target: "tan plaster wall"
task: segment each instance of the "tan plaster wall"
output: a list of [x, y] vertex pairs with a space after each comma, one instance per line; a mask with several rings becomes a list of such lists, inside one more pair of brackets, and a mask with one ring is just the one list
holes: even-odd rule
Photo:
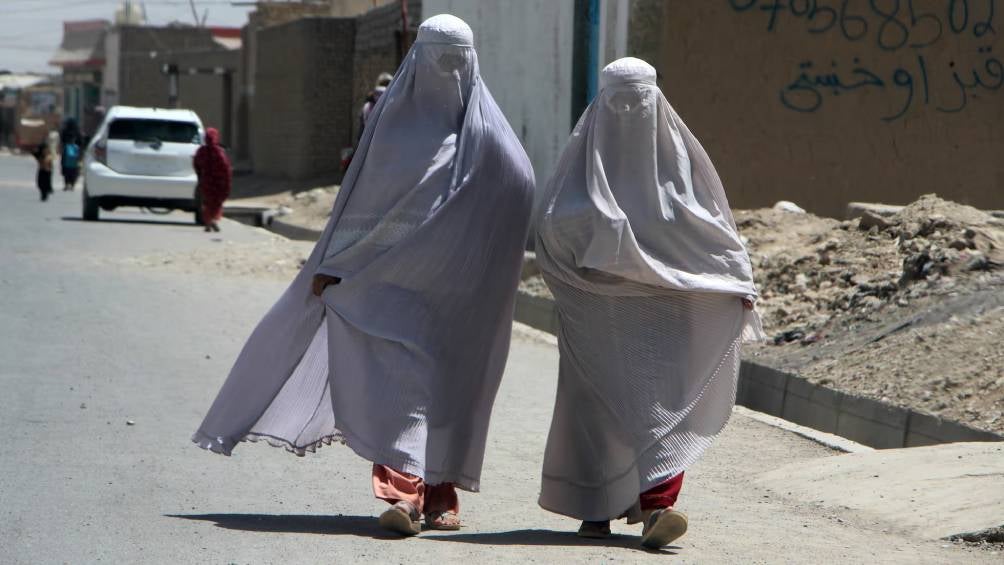
[[[656, 64], [665, 94], [712, 156], [734, 207], [768, 206], [780, 199], [792, 200], [813, 212], [840, 217], [847, 201], [861, 200], [903, 204], [929, 192], [983, 208], [1004, 208], [1004, 73], [1004, 4], [989, 22], [989, 0], [956, 0], [954, 20], [949, 13], [950, 0], [914, 0], [912, 17], [908, 0], [849, 0], [841, 19], [841, 0], [672, 0], [662, 5], [662, 28], [656, 36]], [[875, 7], [886, 11], [898, 5], [895, 21], [879, 15]], [[772, 12], [761, 8], [781, 4], [771, 25]], [[632, 33], [652, 35], [651, 30], [632, 29]], [[968, 18], [963, 18], [962, 5], [968, 5]]]

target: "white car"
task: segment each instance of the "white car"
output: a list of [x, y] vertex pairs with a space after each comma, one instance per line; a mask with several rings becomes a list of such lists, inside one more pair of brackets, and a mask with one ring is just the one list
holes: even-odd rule
[[111, 108], [84, 154], [83, 220], [98, 221], [99, 209], [111, 210], [119, 206], [134, 206], [165, 209], [177, 209], [194, 212], [196, 223], [201, 223], [201, 214], [196, 192], [197, 178], [193, 168], [192, 158], [202, 142], [204, 132], [202, 123], [195, 112], [188, 110], [116, 106]]

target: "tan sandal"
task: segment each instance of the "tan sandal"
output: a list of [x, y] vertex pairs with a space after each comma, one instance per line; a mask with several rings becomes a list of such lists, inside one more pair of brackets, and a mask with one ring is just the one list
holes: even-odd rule
[[684, 535], [688, 528], [688, 521], [686, 515], [671, 508], [655, 510], [644, 521], [641, 543], [643, 547], [650, 549], [659, 549]]
[[417, 509], [409, 503], [404, 501], [399, 501], [390, 508], [380, 515], [379, 520], [380, 526], [385, 529], [406, 536], [413, 536], [421, 532], [421, 524]]
[[462, 525], [457, 513], [450, 511], [438, 511], [425, 514], [425, 523], [428, 528], [434, 530], [440, 530], [453, 531], [461, 529]]

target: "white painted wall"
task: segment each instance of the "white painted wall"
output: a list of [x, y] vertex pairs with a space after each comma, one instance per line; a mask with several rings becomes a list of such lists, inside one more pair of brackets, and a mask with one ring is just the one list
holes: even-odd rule
[[533, 164], [538, 186], [542, 187], [549, 177], [571, 130], [571, 94], [574, 0], [423, 0], [422, 19], [443, 13], [450, 13], [466, 21], [473, 30], [483, 79], [522, 142]]
[[120, 35], [117, 28], [113, 28], [105, 34], [105, 65], [102, 76], [102, 91], [100, 97], [102, 105], [107, 109], [118, 103], [119, 95]]
[[597, 62], [600, 70], [611, 62], [627, 55], [627, 41], [630, 5], [630, 0], [600, 0], [600, 10], [601, 18], [600, 22], [599, 55]]

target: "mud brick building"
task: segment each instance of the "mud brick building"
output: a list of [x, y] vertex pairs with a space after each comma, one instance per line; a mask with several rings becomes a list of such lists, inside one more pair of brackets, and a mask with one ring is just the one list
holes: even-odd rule
[[259, 30], [256, 42], [258, 51], [254, 85], [255, 97], [251, 115], [252, 139], [252, 158], [256, 172], [265, 175], [300, 179], [336, 175], [340, 172], [340, 149], [352, 146], [353, 95], [353, 51], [356, 21], [352, 18], [307, 17]]

